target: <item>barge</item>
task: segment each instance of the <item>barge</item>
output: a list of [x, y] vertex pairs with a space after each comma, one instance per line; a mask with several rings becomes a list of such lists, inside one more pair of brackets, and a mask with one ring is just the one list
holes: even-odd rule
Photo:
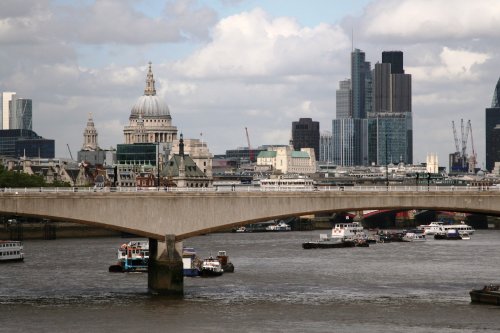
[[500, 285], [494, 285], [490, 284], [490, 285], [485, 286], [481, 289], [474, 289], [470, 291], [471, 303], [483, 303], [487, 304], [500, 305]]

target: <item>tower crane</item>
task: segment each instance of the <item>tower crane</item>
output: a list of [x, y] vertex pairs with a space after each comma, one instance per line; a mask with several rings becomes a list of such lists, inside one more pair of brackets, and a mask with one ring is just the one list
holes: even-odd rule
[[452, 125], [454, 137], [455, 144], [456, 148], [456, 152], [459, 153], [460, 151], [460, 147], [457, 135], [454, 121], [452, 121]]
[[469, 119], [468, 124], [468, 128], [470, 132], [471, 142], [472, 155], [469, 159], [469, 172], [474, 173], [477, 162], [477, 158], [474, 145], [473, 138], [471, 122]]
[[[470, 127], [467, 125], [464, 132], [464, 124], [463, 119], [461, 119], [462, 141], [462, 156], [464, 159], [465, 161], [466, 157], [466, 150], [468, 137], [469, 129]], [[468, 124], [470, 124], [470, 119], [469, 122]]]
[[73, 160], [73, 157], [68, 143], [67, 146], [70, 156], [71, 160]]
[[249, 159], [251, 163], [254, 160], [253, 151], [252, 152], [250, 141], [247, 127], [245, 127], [245, 129], [247, 141], [249, 153]]

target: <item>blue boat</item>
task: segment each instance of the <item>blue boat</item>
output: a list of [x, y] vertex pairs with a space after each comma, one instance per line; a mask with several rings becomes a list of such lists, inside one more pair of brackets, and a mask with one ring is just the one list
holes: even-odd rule
[[196, 252], [194, 248], [188, 247], [184, 247], [183, 250], [182, 258], [183, 264], [183, 272], [184, 276], [191, 277], [195, 277], [200, 275], [200, 272], [201, 262], [197, 256], [196, 257]]

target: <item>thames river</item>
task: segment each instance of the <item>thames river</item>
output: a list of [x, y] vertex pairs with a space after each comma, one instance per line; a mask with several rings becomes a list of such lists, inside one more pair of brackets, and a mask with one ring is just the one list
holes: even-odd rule
[[500, 332], [500, 306], [470, 304], [469, 290], [491, 283], [500, 283], [500, 231], [479, 230], [470, 240], [452, 241], [430, 239], [421, 243], [402, 243], [374, 244], [367, 248], [303, 250], [300, 243], [318, 238], [320, 231], [269, 233], [228, 233], [214, 234], [188, 239], [183, 246], [194, 246], [200, 256], [216, 255], [218, 250], [226, 250], [236, 270], [216, 278], [185, 278], [185, 297], [181, 300], [149, 295], [147, 291], [147, 273], [108, 273], [108, 266], [115, 263], [117, 247], [128, 239], [112, 238], [71, 239], [25, 241], [25, 262], [0, 265], [0, 332], [296, 332]]

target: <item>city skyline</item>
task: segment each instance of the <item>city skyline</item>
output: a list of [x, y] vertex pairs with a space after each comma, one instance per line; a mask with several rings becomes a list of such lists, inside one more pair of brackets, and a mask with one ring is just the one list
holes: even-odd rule
[[[405, 56], [405, 70], [412, 74], [414, 163], [425, 162], [427, 153], [437, 153], [440, 165], [447, 166], [449, 154], [455, 150], [451, 122], [463, 118], [472, 122], [474, 141], [480, 167], [485, 163], [485, 108], [490, 106], [495, 85], [500, 75], [499, 47], [495, 41], [495, 32], [499, 30], [500, 5], [494, 0], [456, 1], [451, 9], [447, 1], [418, 1], [402, 0], [354, 1], [348, 4], [328, 1], [315, 1], [306, 7], [299, 1], [143, 1], [138, 3], [131, 1], [48, 1], [5, 1], [0, 4], [2, 27], [0, 34], [2, 65], [0, 80], [0, 88], [33, 100], [33, 130], [42, 136], [56, 139], [56, 157], [69, 157], [67, 143], [75, 154], [81, 146], [88, 113], [92, 112], [101, 148], [105, 149], [123, 142], [123, 131], [135, 101], [142, 95], [148, 62], [152, 60], [159, 95], [167, 104], [172, 114], [172, 122], [186, 138], [199, 138], [201, 132], [212, 153], [219, 154], [239, 146], [246, 146], [245, 128], [247, 126], [253, 148], [265, 144], [286, 144], [290, 139], [292, 122], [304, 117], [320, 122], [321, 131], [331, 130], [331, 121], [335, 119], [336, 91], [339, 82], [349, 77], [351, 47], [362, 49], [372, 66], [381, 61], [382, 51], [401, 50]], [[113, 21], [106, 15], [113, 11]]]

